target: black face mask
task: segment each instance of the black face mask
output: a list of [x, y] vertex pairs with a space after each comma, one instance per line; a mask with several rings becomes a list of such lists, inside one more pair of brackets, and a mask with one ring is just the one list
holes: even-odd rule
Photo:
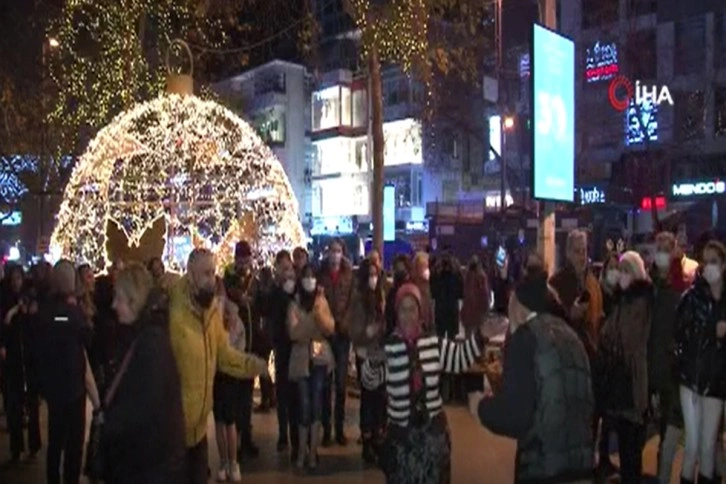
[[408, 274], [405, 270], [398, 270], [394, 272], [394, 280], [397, 281], [401, 281], [405, 280]]
[[201, 288], [195, 293], [194, 297], [197, 304], [203, 309], [208, 309], [211, 305], [214, 299], [215, 294], [214, 290], [211, 290], [207, 288]]

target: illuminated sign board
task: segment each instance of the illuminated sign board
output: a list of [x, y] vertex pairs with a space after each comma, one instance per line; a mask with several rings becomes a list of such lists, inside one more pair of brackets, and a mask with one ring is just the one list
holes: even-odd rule
[[583, 187], [579, 188], [578, 192], [580, 204], [583, 205], [602, 204], [606, 203], [606, 195], [604, 190], [595, 186], [593, 187]]
[[702, 197], [712, 195], [723, 195], [726, 191], [726, 182], [719, 180], [713, 180], [715, 181], [695, 182], [688, 182], [673, 184], [671, 192], [673, 198]]
[[617, 44], [613, 43], [605, 43], [598, 41], [593, 45], [586, 49], [585, 70], [585, 76], [588, 83], [613, 79], [619, 72]]
[[532, 193], [534, 199], [567, 202], [574, 202], [575, 120], [575, 50], [573, 41], [538, 24], [533, 24], [532, 57], [533, 120]]
[[6, 226], [19, 226], [22, 222], [22, 213], [18, 211], [14, 211], [10, 213], [0, 213], [0, 217], [2, 220], [1, 225]]
[[388, 185], [384, 187], [383, 216], [383, 231], [384, 241], [395, 241], [395, 186]]
[[644, 211], [652, 211], [654, 206], [656, 210], [665, 210], [667, 205], [665, 197], [661, 196], [656, 196], [654, 205], [652, 197], [643, 197], [641, 200], [640, 209]]
[[489, 153], [489, 161], [493, 161], [497, 159], [497, 155], [501, 155], [501, 143], [502, 139], [501, 128], [501, 118], [498, 114], [489, 118], [489, 144], [490, 148]]

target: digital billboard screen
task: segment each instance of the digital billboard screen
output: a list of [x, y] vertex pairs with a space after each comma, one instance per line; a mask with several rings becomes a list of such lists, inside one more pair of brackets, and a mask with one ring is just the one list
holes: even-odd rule
[[574, 202], [575, 117], [575, 50], [573, 41], [538, 24], [534, 24], [532, 36], [532, 69], [533, 111], [534, 127], [533, 131], [531, 192], [534, 199], [565, 202]]

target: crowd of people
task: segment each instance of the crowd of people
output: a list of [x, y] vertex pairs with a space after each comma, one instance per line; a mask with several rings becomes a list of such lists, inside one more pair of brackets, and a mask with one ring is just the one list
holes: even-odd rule
[[[242, 482], [241, 460], [258, 456], [252, 425], [254, 381], [259, 376], [262, 413], [275, 407], [278, 425], [277, 451], [286, 452], [300, 473], [321, 467], [320, 447], [349, 444], [345, 429], [351, 353], [355, 358], [360, 396], [360, 440], [363, 461], [381, 468], [390, 484], [448, 483], [451, 479], [451, 439], [443, 404], [466, 393], [474, 417], [493, 432], [518, 440], [514, 479], [519, 483], [590, 482], [619, 472], [622, 483], [641, 482], [643, 449], [652, 427], [660, 434], [658, 479], [669, 483], [678, 442], [685, 435], [681, 482], [719, 482], [722, 457], [721, 431], [726, 393], [723, 340], [726, 336], [726, 301], [722, 298], [726, 248], [715, 238], [704, 243], [692, 261], [670, 232], [658, 233], [654, 258], [647, 262], [635, 250], [611, 254], [597, 273], [589, 260], [587, 234], [576, 230], [568, 234], [565, 266], [550, 277], [542, 259], [533, 252], [521, 264], [499, 259], [492, 270], [475, 257], [464, 267], [449, 253], [395, 257], [389, 279], [378, 253], [373, 251], [354, 269], [342, 240], [332, 240], [322, 265], [311, 264], [304, 248], [279, 251], [270, 267], [258, 268], [252, 245], [243, 240], [236, 245], [233, 263], [218, 275], [214, 255], [203, 248], [192, 251], [183, 277], [166, 271], [160, 258], [143, 265], [115, 261], [106, 275], [95, 277], [90, 267], [63, 260], [53, 266], [38, 264], [27, 275], [20, 266], [6, 265], [0, 296], [0, 349], [3, 397], [12, 462], [35, 457], [42, 447], [39, 412], [41, 398], [48, 405], [47, 482], [77, 483], [84, 471], [93, 481], [167, 483]], [[509, 326], [503, 351], [501, 385], [467, 386], [459, 376], [480, 361], [494, 333], [487, 323], [490, 311], [508, 316]], [[207, 420], [213, 414], [221, 467], [210, 470]], [[611, 462], [610, 434], [618, 436], [619, 469]], [[87, 399], [94, 409], [84, 453]], [[266, 373], [271, 354], [274, 358], [274, 384]]]

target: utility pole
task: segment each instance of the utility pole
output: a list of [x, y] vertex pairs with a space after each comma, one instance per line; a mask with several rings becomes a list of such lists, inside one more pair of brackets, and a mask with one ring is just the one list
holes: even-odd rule
[[[554, 274], [556, 259], [555, 236], [556, 219], [555, 218], [554, 202], [539, 202], [538, 217], [538, 229], [537, 246], [538, 252], [542, 255], [546, 267], [550, 275]], [[538, 0], [540, 22], [552, 30], [557, 30], [556, 0]]]

